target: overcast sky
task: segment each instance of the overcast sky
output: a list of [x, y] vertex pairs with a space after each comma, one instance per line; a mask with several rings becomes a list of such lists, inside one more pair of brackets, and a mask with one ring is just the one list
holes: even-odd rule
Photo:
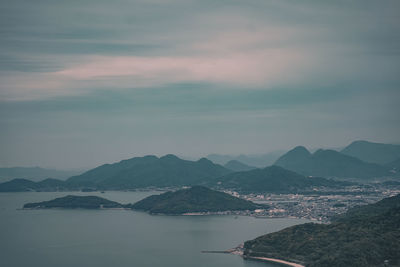
[[1, 0], [0, 8], [0, 166], [39, 166], [65, 169], [90, 167], [131, 157], [149, 154], [163, 155], [169, 153], [197, 157], [212, 153], [235, 154], [251, 154], [291, 148], [296, 145], [311, 147], [340, 147], [359, 139], [391, 143], [400, 141], [400, 1], [321, 1], [251, 0], [247, 1], [183, 0], [73, 0], [65, 1], [43, 0]]

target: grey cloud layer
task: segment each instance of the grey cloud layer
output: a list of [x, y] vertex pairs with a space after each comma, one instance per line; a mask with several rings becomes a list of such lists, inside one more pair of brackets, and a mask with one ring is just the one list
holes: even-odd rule
[[120, 159], [128, 156], [152, 153], [172, 153], [198, 155], [210, 152], [231, 153], [263, 152], [299, 144], [341, 146], [355, 139], [397, 142], [400, 130], [399, 110], [400, 60], [400, 3], [396, 1], [210, 1], [150, 1], [140, 0], [94, 1], [25, 1], [16, 0], [0, 2], [0, 128], [4, 129], [0, 134], [0, 165], [37, 165], [63, 167], [82, 167]]

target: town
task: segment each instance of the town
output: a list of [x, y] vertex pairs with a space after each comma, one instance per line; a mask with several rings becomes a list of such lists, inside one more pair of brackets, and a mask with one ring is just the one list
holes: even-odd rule
[[226, 191], [227, 193], [261, 204], [266, 204], [269, 208], [256, 210], [253, 212], [238, 212], [242, 215], [246, 215], [253, 216], [257, 218], [301, 218], [324, 223], [330, 222], [332, 217], [345, 213], [349, 208], [374, 203], [384, 198], [393, 196], [400, 193], [400, 183], [394, 182], [388, 182], [386, 183], [374, 183], [362, 185], [357, 185], [346, 187], [340, 190], [331, 191], [329, 188], [316, 188], [312, 191], [296, 194], [240, 194], [234, 191]]

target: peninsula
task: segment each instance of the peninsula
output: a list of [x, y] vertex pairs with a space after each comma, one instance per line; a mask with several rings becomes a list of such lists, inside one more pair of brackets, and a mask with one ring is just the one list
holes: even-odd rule
[[287, 228], [277, 232], [265, 235], [244, 243], [243, 258], [265, 260], [269, 258], [278, 259], [311, 267], [324, 266], [400, 266], [400, 232], [399, 228], [400, 218], [400, 195], [380, 200], [377, 203], [350, 209], [346, 214], [339, 216], [330, 224], [322, 224], [308, 223]]
[[179, 215], [189, 213], [214, 212], [233, 211], [253, 210], [264, 207], [264, 206], [242, 199], [235, 197], [223, 192], [215, 191], [203, 186], [194, 186], [188, 189], [184, 189], [173, 192], [167, 192], [160, 195], [156, 195], [150, 196], [136, 203], [131, 206], [132, 209], [146, 211], [153, 214], [160, 214]]

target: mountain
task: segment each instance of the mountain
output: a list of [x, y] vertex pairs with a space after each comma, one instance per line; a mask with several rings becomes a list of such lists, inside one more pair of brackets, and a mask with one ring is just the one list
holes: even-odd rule
[[180, 186], [200, 184], [231, 172], [231, 171], [204, 158], [197, 161], [193, 161], [183, 160], [173, 155], [167, 155], [159, 158], [155, 156], [137, 157], [112, 164], [106, 164], [86, 172], [81, 175], [72, 177], [67, 180], [67, 184], [72, 187], [92, 187], [108, 189], [128, 189], [150, 187], [157, 187]]
[[247, 210], [253, 210], [262, 206], [249, 201], [244, 200], [222, 192], [215, 191], [203, 186], [194, 186], [188, 189], [179, 190], [174, 192], [167, 192], [160, 195], [152, 195], [132, 205], [131, 208], [133, 209], [146, 211], [155, 214], [180, 214], [198, 212], [215, 212], [224, 211]]
[[275, 163], [275, 165], [304, 174], [307, 170], [309, 168], [310, 162], [312, 155], [305, 147], [301, 146], [296, 147], [280, 157]]
[[10, 181], [6, 182], [0, 184], [0, 192], [14, 192], [37, 191], [54, 191], [63, 190], [67, 189], [67, 188], [64, 181], [48, 178], [50, 179], [46, 179], [39, 182], [35, 182], [30, 180], [24, 179], [14, 179]]
[[235, 160], [250, 166], [254, 166], [258, 168], [263, 168], [272, 164], [284, 153], [281, 151], [275, 151], [269, 153], [258, 155], [236, 155], [238, 156], [231, 155], [211, 154], [206, 157], [207, 158], [213, 162], [217, 164], [224, 165], [230, 161]]
[[0, 192], [16, 192], [31, 191], [35, 191], [37, 187], [37, 183], [26, 179], [13, 179], [13, 180], [0, 184]]
[[312, 177], [314, 178], [309, 178], [289, 170], [287, 170], [278, 166], [272, 166], [262, 169], [258, 169], [242, 172], [237, 172], [218, 178], [213, 181], [213, 185], [221, 188], [237, 190], [243, 192], [263, 192], [286, 193], [292, 193], [312, 189], [312, 187], [319, 186], [336, 187], [346, 185], [348, 184], [344, 182], [338, 182], [322, 178]]
[[228, 169], [236, 172], [239, 171], [246, 171], [254, 169], [256, 169], [256, 167], [250, 166], [243, 163], [239, 161], [235, 160], [231, 160], [225, 164], [224, 167]]
[[298, 262], [308, 267], [341, 266], [358, 266], [362, 267], [375, 266], [400, 266], [400, 195], [382, 200], [374, 204], [356, 208], [350, 210], [336, 221], [328, 225], [311, 223], [299, 225], [287, 228], [281, 231], [265, 235], [244, 243], [244, 258], [265, 257], [281, 259], [294, 262]]
[[383, 164], [387, 164], [396, 160], [400, 158], [400, 145], [376, 143], [365, 141], [355, 141], [348, 146], [341, 150], [341, 153], [358, 158], [366, 162], [372, 163]]
[[28, 203], [23, 206], [23, 208], [30, 209], [40, 209], [57, 208], [74, 209], [78, 208], [89, 209], [112, 208], [122, 208], [125, 206], [119, 203], [95, 196], [78, 196], [68, 195], [68, 196], [57, 198], [53, 200], [34, 203]]
[[373, 163], [368, 163], [354, 157], [343, 154], [334, 150], [326, 150], [320, 149], [312, 154], [304, 147], [298, 146], [280, 157], [275, 163], [275, 165], [297, 172], [304, 175], [311, 176], [335, 177], [346, 178], [370, 178], [390, 176], [393, 175], [388, 169], [389, 168]]
[[0, 168], [0, 182], [5, 182], [13, 179], [20, 178], [28, 179], [32, 181], [39, 181], [47, 178], [64, 179], [81, 173], [77, 171], [65, 171], [59, 170], [45, 169], [38, 167], [12, 167], [10, 168]]
[[121, 190], [151, 187], [169, 187], [193, 185], [202, 184], [221, 176], [233, 172], [204, 158], [197, 161], [193, 161], [183, 160], [173, 155], [167, 155], [159, 158], [154, 156], [137, 157], [111, 164], [105, 164], [84, 173], [80, 175], [71, 177], [64, 182], [59, 180], [51, 179], [47, 179], [39, 182], [35, 182], [25, 179], [15, 179], [11, 181], [0, 184], [0, 192], [38, 191], [77, 190], [84, 188], [91, 189], [110, 189]]

